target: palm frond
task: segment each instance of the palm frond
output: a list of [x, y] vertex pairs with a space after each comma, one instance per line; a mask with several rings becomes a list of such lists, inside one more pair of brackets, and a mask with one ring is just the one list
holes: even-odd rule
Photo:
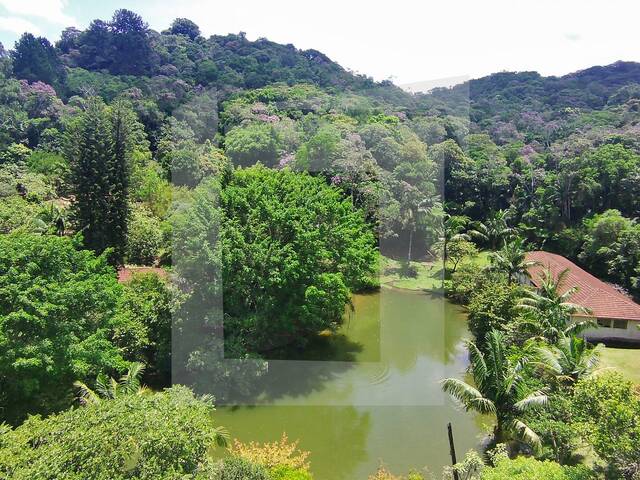
[[527, 425], [519, 419], [516, 419], [511, 422], [510, 427], [516, 434], [517, 438], [525, 443], [530, 444], [536, 452], [540, 451], [542, 445], [539, 436]]
[[449, 378], [442, 381], [441, 384], [444, 392], [447, 393], [457, 400], [462, 403], [467, 410], [473, 410], [484, 414], [491, 413], [495, 413], [495, 405], [491, 400], [484, 398], [482, 394], [476, 388], [461, 380], [456, 378]]
[[513, 405], [516, 410], [523, 413], [529, 410], [547, 405], [549, 400], [544, 390], [539, 390], [534, 392], [533, 392], [523, 399], [517, 402]]
[[80, 381], [76, 381], [73, 385], [79, 390], [77, 398], [81, 405], [95, 404], [100, 403], [101, 399], [99, 395], [84, 383]]

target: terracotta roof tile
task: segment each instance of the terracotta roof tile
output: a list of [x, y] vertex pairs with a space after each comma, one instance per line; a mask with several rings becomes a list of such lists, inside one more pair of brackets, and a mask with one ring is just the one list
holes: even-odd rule
[[118, 271], [118, 281], [122, 283], [128, 282], [132, 278], [134, 274], [141, 273], [139, 274], [148, 273], [154, 273], [163, 278], [167, 278], [167, 273], [164, 269], [156, 267], [140, 266], [125, 266]]
[[564, 270], [568, 268], [569, 272], [562, 287], [562, 292], [566, 292], [570, 288], [577, 286], [579, 290], [570, 297], [570, 301], [590, 309], [595, 317], [633, 320], [640, 321], [640, 305], [636, 304], [631, 298], [618, 291], [612, 286], [600, 280], [564, 257], [556, 254], [542, 251], [527, 252], [526, 261], [536, 261], [540, 264], [529, 268], [532, 282], [536, 286], [540, 285], [542, 272], [548, 268], [551, 270], [551, 274], [556, 278]]

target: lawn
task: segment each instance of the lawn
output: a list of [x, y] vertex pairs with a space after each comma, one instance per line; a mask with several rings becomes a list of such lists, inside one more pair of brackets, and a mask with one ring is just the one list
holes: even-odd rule
[[639, 385], [640, 383], [640, 349], [606, 347], [603, 351], [601, 358], [601, 367], [608, 369], [613, 369], [620, 372], [628, 379]]
[[[442, 261], [438, 260], [430, 262], [411, 262], [417, 271], [416, 277], [410, 277], [401, 275], [401, 261], [382, 256], [381, 258], [380, 279], [381, 286], [385, 286], [413, 290], [437, 290], [442, 288]], [[489, 252], [482, 251], [476, 256], [463, 261], [474, 263], [481, 268], [489, 264]]]

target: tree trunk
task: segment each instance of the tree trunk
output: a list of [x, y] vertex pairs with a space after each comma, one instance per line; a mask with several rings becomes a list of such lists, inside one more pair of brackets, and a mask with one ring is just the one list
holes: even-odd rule
[[410, 230], [409, 240], [408, 257], [408, 262], [411, 263], [412, 249], [413, 231], [414, 230]]

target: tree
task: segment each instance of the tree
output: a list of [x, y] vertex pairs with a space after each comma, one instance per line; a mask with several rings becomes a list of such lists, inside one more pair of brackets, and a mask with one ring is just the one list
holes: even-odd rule
[[451, 273], [455, 273], [459, 263], [463, 260], [476, 256], [478, 252], [477, 248], [474, 243], [463, 239], [459, 239], [449, 242], [447, 247], [448, 253], [448, 260], [452, 266]]
[[222, 271], [225, 342], [238, 342], [250, 351], [259, 352], [293, 343], [303, 345], [309, 337], [326, 328], [333, 328], [340, 323], [351, 292], [371, 286], [376, 260], [376, 253], [373, 234], [364, 221], [363, 214], [321, 179], [287, 170], [278, 171], [257, 167], [237, 170], [223, 189], [214, 181], [203, 182], [196, 190], [193, 205], [183, 216], [177, 217], [174, 232], [174, 263], [181, 274], [197, 282], [198, 288], [195, 292], [205, 303], [221, 294], [214, 288], [221, 283], [218, 272]]
[[608, 210], [601, 214], [595, 215], [584, 222], [586, 232], [585, 239], [579, 258], [592, 272], [603, 277], [607, 277], [625, 287], [633, 289], [633, 282], [635, 271], [640, 265], [640, 224], [634, 219], [626, 218], [617, 210]]
[[226, 153], [235, 165], [246, 167], [255, 164], [259, 162], [267, 166], [272, 166], [276, 163], [278, 152], [278, 144], [274, 129], [267, 124], [259, 124], [255, 123], [248, 126], [235, 128], [228, 132], [225, 137], [225, 145]]
[[169, 31], [172, 35], [184, 35], [188, 37], [193, 40], [200, 35], [200, 30], [198, 26], [192, 21], [186, 18], [177, 18], [173, 20]]
[[109, 26], [111, 34], [111, 44], [113, 48], [113, 58], [110, 67], [110, 71], [115, 74], [134, 75], [149, 75], [152, 71], [153, 62], [152, 57], [153, 53], [148, 36], [148, 26], [141, 16], [127, 9], [120, 9], [115, 11]]
[[526, 261], [526, 250], [524, 247], [525, 243], [523, 239], [518, 237], [508, 243], [505, 243], [501, 249], [491, 253], [490, 259], [493, 268], [503, 272], [507, 275], [508, 283], [511, 284], [514, 280], [520, 276], [529, 277], [529, 268], [535, 266], [536, 261]]
[[145, 382], [153, 387], [166, 386], [171, 383], [171, 336], [174, 302], [178, 302], [180, 297], [163, 278], [154, 273], [139, 273], [123, 284], [123, 290], [113, 323], [113, 340], [126, 360], [145, 364]]
[[561, 384], [565, 383], [572, 385], [580, 379], [589, 377], [597, 368], [599, 363], [600, 355], [603, 349], [602, 344], [592, 348], [587, 341], [574, 335], [567, 336], [561, 333], [555, 345], [548, 345], [542, 346], [537, 349], [539, 363], [545, 371], [550, 372]]
[[97, 257], [90, 251], [79, 250], [77, 244], [69, 238], [22, 234], [0, 236], [0, 392], [0, 415], [11, 423], [19, 422], [28, 413], [47, 413], [67, 406], [71, 399], [71, 389], [73, 380], [93, 378], [101, 371], [121, 371], [127, 365], [111, 339], [112, 322], [121, 289], [112, 268], [108, 266], [104, 256]]
[[11, 52], [11, 56], [14, 75], [20, 79], [24, 79], [30, 82], [40, 81], [53, 86], [59, 90], [63, 85], [65, 71], [56, 53], [54, 48], [46, 38], [40, 37], [36, 37], [29, 33], [24, 33], [16, 43], [14, 48]]
[[477, 344], [482, 345], [491, 330], [507, 331], [509, 327], [517, 318], [516, 306], [521, 295], [521, 287], [507, 284], [503, 279], [493, 279], [493, 281], [484, 282], [483, 288], [479, 288], [473, 293], [468, 306], [468, 327], [476, 339]]
[[584, 436], [588, 439], [598, 456], [608, 463], [608, 478], [635, 480], [640, 473], [640, 399], [632, 383], [626, 380], [619, 373], [608, 373], [579, 381], [574, 388], [573, 405], [575, 420], [581, 424]]
[[535, 448], [540, 448], [540, 440], [537, 434], [521, 419], [521, 415], [545, 405], [548, 400], [545, 390], [530, 391], [523, 374], [524, 358], [515, 361], [510, 358], [506, 350], [504, 334], [493, 329], [487, 336], [483, 352], [472, 342], [467, 343], [470, 354], [470, 362], [469, 371], [473, 379], [473, 385], [456, 378], [445, 379], [442, 383], [443, 390], [462, 403], [466, 410], [470, 410], [483, 414], [495, 414], [496, 420], [494, 431], [494, 441], [500, 443], [506, 440], [515, 440], [524, 442]]
[[[543, 337], [553, 344], [563, 335], [577, 334], [595, 325], [594, 319], [588, 316], [591, 312], [586, 308], [571, 302], [570, 298], [579, 290], [577, 286], [565, 288], [564, 284], [569, 273], [569, 269], [562, 270], [555, 278], [550, 269], [546, 269], [541, 274], [540, 278], [541, 282], [537, 290], [527, 289], [517, 305], [521, 311], [532, 314], [529, 323], [534, 326]], [[582, 315], [579, 319], [573, 315]]]
[[153, 265], [159, 258], [163, 244], [163, 233], [160, 221], [156, 218], [144, 207], [136, 206], [132, 211], [129, 222], [126, 254], [127, 262], [131, 264], [142, 265]]
[[161, 392], [145, 395], [121, 395], [107, 401], [92, 403], [44, 418], [32, 416], [20, 426], [3, 434], [0, 446], [0, 472], [12, 479], [38, 478], [43, 480], [66, 479], [78, 480], [90, 478], [124, 478], [138, 480], [192, 478], [210, 465], [209, 452], [214, 445], [226, 445], [227, 433], [212, 422], [213, 405], [210, 398], [196, 398], [190, 390], [179, 385]]
[[507, 211], [503, 210], [499, 210], [490, 214], [485, 222], [477, 222], [475, 229], [469, 231], [468, 234], [479, 239], [487, 244], [491, 250], [495, 250], [505, 244], [516, 233], [515, 229], [509, 226], [508, 221], [509, 215]]
[[133, 122], [132, 113], [125, 105], [118, 102], [110, 110], [99, 100], [94, 98], [88, 101], [86, 110], [69, 125], [65, 142], [66, 155], [71, 165], [71, 184], [75, 196], [73, 205], [76, 224], [83, 234], [86, 246], [99, 253], [109, 247], [113, 249], [111, 260], [118, 265], [122, 263], [126, 246], [127, 222], [129, 212], [128, 195], [131, 146], [129, 142]]

